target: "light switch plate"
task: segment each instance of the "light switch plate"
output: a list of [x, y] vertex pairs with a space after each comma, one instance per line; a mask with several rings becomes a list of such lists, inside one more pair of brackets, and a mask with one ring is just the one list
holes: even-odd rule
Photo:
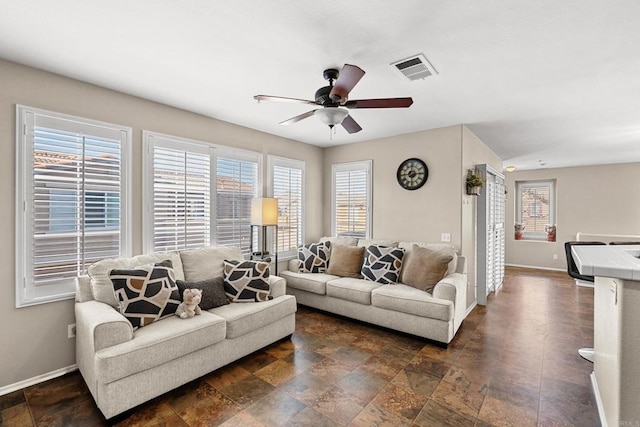
[[451, 242], [451, 234], [449, 233], [441, 233], [441, 242]]

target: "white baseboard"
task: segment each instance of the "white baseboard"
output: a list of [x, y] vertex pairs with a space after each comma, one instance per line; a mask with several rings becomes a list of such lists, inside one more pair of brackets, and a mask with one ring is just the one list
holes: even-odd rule
[[533, 266], [526, 265], [512, 264], [505, 264], [505, 266], [512, 267], [516, 267], [533, 269], [544, 270], [555, 271], [566, 272], [566, 269], [554, 268], [547, 267]]
[[0, 396], [1, 396], [47, 381], [61, 376], [74, 371], [78, 369], [76, 364], [62, 368], [34, 377], [12, 384], [6, 386], [0, 387]]
[[466, 309], [465, 318], [466, 318], [477, 305], [477, 301], [474, 301], [470, 307]]
[[599, 391], [596, 378], [595, 376], [595, 372], [592, 372], [590, 375], [591, 382], [597, 406], [599, 416], [602, 427], [607, 427], [608, 425], [605, 416], [603, 404]]
[[575, 282], [577, 286], [589, 288], [594, 288], [594, 282], [590, 282], [577, 279], [575, 279]]

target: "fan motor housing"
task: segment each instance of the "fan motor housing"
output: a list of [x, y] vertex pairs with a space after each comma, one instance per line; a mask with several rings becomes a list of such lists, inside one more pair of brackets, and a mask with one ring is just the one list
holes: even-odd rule
[[333, 102], [329, 96], [330, 93], [333, 87], [334, 86], [324, 86], [326, 87], [322, 87], [316, 91], [315, 96], [315, 101], [320, 104], [323, 105], [329, 104], [333, 103]]

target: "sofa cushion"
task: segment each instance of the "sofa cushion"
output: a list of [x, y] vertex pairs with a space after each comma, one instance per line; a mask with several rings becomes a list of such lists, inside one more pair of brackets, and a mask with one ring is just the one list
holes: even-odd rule
[[140, 255], [129, 258], [111, 258], [98, 261], [89, 266], [87, 271], [91, 279], [91, 287], [94, 299], [112, 306], [118, 308], [119, 304], [115, 297], [111, 280], [109, 277], [109, 272], [114, 269], [131, 269], [139, 266], [157, 263], [166, 260], [171, 260], [176, 279], [184, 280], [184, 274], [180, 254], [177, 252], [159, 252], [154, 254]]
[[382, 239], [358, 239], [357, 246], [365, 247], [365, 248], [373, 245], [375, 246], [394, 247], [398, 247], [399, 242], [394, 240]]
[[199, 305], [202, 310], [207, 310], [224, 305], [229, 304], [229, 300], [225, 293], [224, 286], [224, 277], [217, 277], [211, 279], [193, 282], [189, 282], [178, 280], [176, 282], [181, 297], [186, 289], [198, 289], [202, 290], [202, 299]]
[[321, 295], [326, 295], [326, 282], [340, 278], [337, 276], [321, 273], [303, 273], [288, 271], [284, 271], [279, 274], [286, 279], [286, 286], [289, 288], [293, 288]]
[[383, 285], [372, 290], [371, 295], [372, 305], [380, 308], [446, 321], [453, 319], [454, 311], [454, 307], [452, 302], [435, 298], [428, 293], [407, 285], [399, 284], [393, 285]]
[[115, 295], [119, 303], [119, 310], [129, 321], [135, 329], [148, 325], [161, 318], [175, 313], [177, 307], [180, 303], [180, 295], [174, 279], [174, 272], [171, 266], [171, 261], [167, 260], [162, 263], [152, 264], [129, 270], [121, 270], [115, 269], [110, 271], [109, 276], [112, 282]]
[[96, 354], [95, 361], [97, 380], [102, 383], [108, 383], [162, 364], [192, 352], [212, 345], [225, 339], [226, 333], [226, 324], [224, 319], [204, 310], [201, 315], [186, 319], [182, 319], [176, 316], [170, 316], [136, 331], [132, 340], [100, 350]]
[[287, 294], [269, 301], [263, 302], [259, 304], [230, 304], [212, 309], [210, 312], [226, 319], [226, 338], [236, 338], [263, 327], [296, 312], [296, 298]]
[[330, 237], [324, 236], [318, 242], [323, 243], [329, 242], [331, 246], [335, 245], [352, 246], [356, 246], [358, 242], [358, 239], [354, 237]]
[[431, 290], [447, 273], [449, 264], [452, 259], [451, 255], [440, 252], [432, 251], [432, 250], [414, 245], [407, 257], [403, 268], [402, 283], [406, 284], [424, 291]]
[[227, 296], [231, 302], [258, 302], [273, 299], [270, 295], [269, 270], [269, 262], [252, 261], [224, 260], [224, 288]]
[[302, 261], [301, 266], [301, 272], [316, 273], [325, 273], [329, 263], [330, 255], [330, 248], [331, 244], [327, 242], [328, 243], [316, 243], [300, 246], [298, 249], [298, 259]]
[[326, 294], [329, 296], [366, 305], [371, 305], [371, 294], [372, 290], [380, 286], [378, 283], [354, 278], [339, 278], [328, 282], [326, 286]]
[[363, 266], [362, 267], [362, 274], [365, 280], [368, 280], [383, 284], [390, 284], [399, 282], [399, 277], [403, 262], [404, 253], [404, 249], [391, 247], [385, 247], [372, 245], [367, 248]]
[[217, 277], [223, 277], [224, 273], [224, 260], [245, 260], [240, 248], [235, 247], [217, 246], [212, 246], [198, 249], [182, 251], [180, 254], [184, 271], [184, 281], [198, 281], [205, 280]]
[[[398, 247], [405, 249], [405, 261], [406, 263], [406, 258], [411, 250], [415, 246], [426, 248], [437, 252], [441, 252], [452, 256], [452, 260], [449, 264], [446, 275], [452, 274], [456, 272], [457, 264], [457, 251], [455, 246], [451, 244], [443, 243], [434, 243], [416, 242], [403, 241], [399, 242]], [[402, 281], [402, 272], [401, 274], [401, 283]]]
[[358, 247], [339, 245], [334, 245], [331, 250], [331, 255], [329, 265], [327, 270], [327, 274], [345, 277], [359, 278], [364, 259], [365, 247]]

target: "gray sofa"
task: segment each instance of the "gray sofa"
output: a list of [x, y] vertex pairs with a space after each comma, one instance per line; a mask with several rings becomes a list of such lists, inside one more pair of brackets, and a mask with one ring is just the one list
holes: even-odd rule
[[287, 280], [287, 293], [296, 297], [297, 303], [373, 324], [400, 331], [446, 344], [452, 340], [466, 315], [466, 300], [467, 278], [465, 257], [457, 256], [455, 246], [446, 244], [415, 242], [394, 242], [387, 240], [372, 240], [341, 238], [324, 238], [320, 241], [331, 241], [333, 246], [337, 244], [367, 246], [374, 244], [400, 247], [409, 253], [415, 245], [437, 251], [453, 254], [454, 258], [450, 263], [445, 277], [436, 284], [431, 293], [401, 283], [393, 284], [382, 284], [358, 278], [342, 277], [324, 273], [311, 273], [299, 272], [300, 260], [289, 260], [288, 270], [279, 274]]
[[98, 407], [106, 418], [110, 418], [290, 335], [295, 331], [296, 298], [285, 294], [286, 282], [281, 277], [269, 276], [272, 300], [253, 303], [233, 303], [217, 307], [189, 319], [184, 319], [171, 315], [134, 330], [130, 322], [114, 307], [116, 303], [107, 273], [112, 269], [128, 268], [171, 259], [177, 280], [196, 281], [223, 275], [223, 259], [242, 260], [242, 253], [237, 248], [211, 247], [192, 251], [159, 253], [124, 259], [100, 261], [89, 268], [89, 276], [78, 277], [75, 309], [76, 321], [76, 355], [77, 365]]

